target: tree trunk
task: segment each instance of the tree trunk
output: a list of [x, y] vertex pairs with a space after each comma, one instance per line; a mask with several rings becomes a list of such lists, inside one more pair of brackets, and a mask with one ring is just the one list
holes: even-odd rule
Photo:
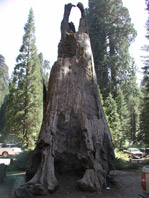
[[25, 196], [32, 194], [44, 195], [46, 193], [55, 191], [58, 184], [55, 175], [55, 170], [64, 173], [68, 172], [75, 173], [79, 173], [83, 176], [77, 183], [78, 187], [83, 190], [92, 191], [101, 191], [106, 181], [106, 178], [109, 172], [113, 168], [112, 161], [114, 157], [113, 146], [111, 136], [102, 107], [99, 95], [97, 83], [89, 37], [87, 31], [85, 14], [81, 4], [79, 2], [78, 6], [81, 11], [82, 15], [78, 32], [74, 32], [73, 24], [68, 22], [71, 9], [74, 6], [71, 4], [65, 5], [65, 10], [64, 17], [61, 24], [61, 39], [58, 51], [58, 58], [53, 66], [50, 77], [45, 111], [42, 125], [37, 145], [29, 161], [26, 176], [29, 181], [23, 186], [16, 191], [16, 197]]

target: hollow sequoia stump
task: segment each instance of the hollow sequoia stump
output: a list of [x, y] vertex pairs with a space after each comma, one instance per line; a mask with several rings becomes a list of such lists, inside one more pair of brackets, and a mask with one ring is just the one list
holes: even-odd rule
[[65, 174], [66, 172], [77, 173], [83, 176], [77, 181], [77, 185], [80, 189], [88, 191], [101, 191], [106, 182], [106, 178], [113, 167], [112, 164], [112, 160], [114, 157], [113, 146], [111, 136], [102, 107], [99, 95], [92, 53], [89, 36], [87, 32], [86, 20], [84, 10], [82, 4], [77, 5], [81, 12], [79, 31], [75, 33], [75, 28], [73, 24], [68, 22], [70, 13], [73, 6], [72, 4], [65, 5], [64, 17], [61, 24], [61, 40], [58, 49], [58, 59], [53, 65], [50, 77], [46, 104], [43, 121], [38, 141], [35, 149], [29, 161], [26, 175], [28, 180], [26, 184], [17, 189], [15, 193], [15, 197], [25, 197], [33, 195], [44, 195], [55, 191], [58, 184], [57, 180], [55, 176], [55, 171]]

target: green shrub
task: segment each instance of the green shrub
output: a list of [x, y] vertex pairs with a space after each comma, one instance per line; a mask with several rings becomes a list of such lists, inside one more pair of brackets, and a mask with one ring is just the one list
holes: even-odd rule
[[[122, 151], [118, 151], [120, 150], [115, 149], [115, 155], [116, 157], [113, 161], [113, 163], [115, 167], [115, 169], [119, 170], [132, 169], [136, 169], [141, 165], [134, 163], [133, 163], [129, 161], [128, 160], [128, 154], [127, 154]], [[126, 160], [127, 158], [127, 162]]]
[[120, 170], [133, 169], [137, 169], [139, 166], [139, 164], [135, 164], [131, 162], [123, 160], [124, 159], [119, 158], [115, 158], [113, 161], [113, 162], [115, 169]]
[[128, 158], [128, 154], [123, 152], [124, 151], [120, 151], [117, 149], [115, 149], [115, 154], [116, 158], [121, 159], [127, 159]]
[[17, 168], [13, 162], [12, 164], [10, 164], [7, 168], [7, 172], [18, 172], [19, 171], [18, 166]]
[[25, 151], [21, 153], [15, 158], [17, 159], [13, 162], [13, 166], [17, 167], [15, 168], [17, 169], [25, 171], [26, 169], [28, 160], [32, 152], [33, 151]]

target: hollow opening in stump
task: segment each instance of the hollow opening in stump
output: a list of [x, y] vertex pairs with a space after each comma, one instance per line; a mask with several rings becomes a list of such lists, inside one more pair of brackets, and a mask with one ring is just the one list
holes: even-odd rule
[[70, 14], [69, 19], [69, 24], [72, 23], [73, 23], [74, 27], [75, 27], [75, 31], [78, 32], [81, 15], [81, 14], [80, 10], [76, 7], [73, 7]]

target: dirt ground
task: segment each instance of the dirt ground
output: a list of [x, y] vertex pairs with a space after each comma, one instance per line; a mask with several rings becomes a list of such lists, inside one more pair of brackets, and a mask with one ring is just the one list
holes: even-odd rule
[[[98, 193], [96, 192], [92, 193], [82, 192], [84, 191], [79, 191], [75, 183], [78, 178], [74, 176], [66, 175], [62, 175], [57, 177], [59, 184], [59, 186], [56, 192], [45, 197], [38, 196], [35, 198], [140, 198], [139, 195], [144, 195], [144, 198], [149, 198], [149, 195], [145, 195], [143, 194], [142, 190], [141, 185], [141, 175], [142, 169], [140, 168], [136, 170], [134, 170], [120, 171], [116, 170], [112, 173], [114, 176], [115, 180], [115, 184], [109, 184], [107, 185], [107, 189], [105, 188], [102, 193]], [[21, 180], [24, 176], [23, 173], [14, 174], [10, 173], [7, 173], [7, 175], [5, 179], [3, 184], [0, 184], [0, 198], [12, 198], [12, 193], [13, 189], [17, 182]]]

